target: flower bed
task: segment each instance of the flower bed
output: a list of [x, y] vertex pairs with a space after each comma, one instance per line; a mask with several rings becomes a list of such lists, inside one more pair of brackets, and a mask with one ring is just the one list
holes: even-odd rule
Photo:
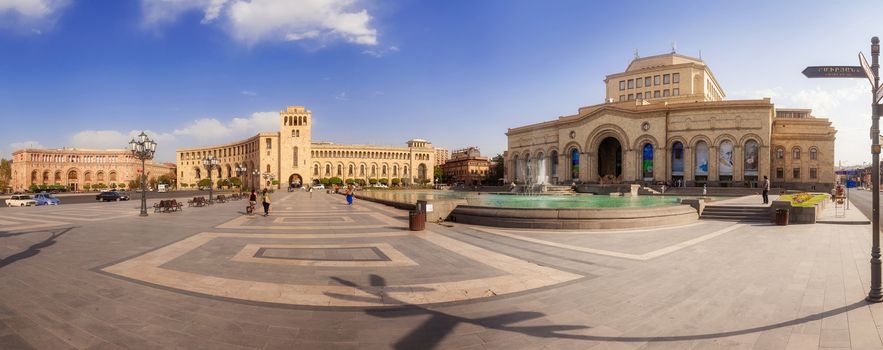
[[789, 201], [793, 207], [812, 207], [828, 199], [829, 196], [826, 194], [810, 193], [798, 193], [793, 195], [789, 194], [783, 195], [778, 198], [779, 201]]

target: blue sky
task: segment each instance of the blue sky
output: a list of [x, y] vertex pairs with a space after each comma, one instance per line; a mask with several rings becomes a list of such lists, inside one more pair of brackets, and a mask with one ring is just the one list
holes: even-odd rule
[[828, 1], [736, 1], [713, 4], [707, 1], [500, 1], [198, 0], [0, 0], [0, 155], [6, 156], [21, 146], [123, 148], [134, 131], [146, 130], [159, 141], [158, 160], [173, 161], [175, 148], [227, 142], [277, 128], [276, 113], [287, 105], [306, 105], [314, 114], [313, 140], [398, 145], [415, 136], [451, 149], [477, 145], [489, 156], [505, 150], [507, 128], [548, 120], [604, 100], [603, 76], [624, 70], [637, 48], [642, 56], [669, 52], [674, 41], [680, 53], [698, 57], [700, 50], [730, 99], [771, 97], [778, 107], [814, 108], [816, 115], [830, 118], [838, 129], [836, 160], [855, 165], [869, 160], [869, 86], [863, 79], [807, 80], [800, 73], [806, 65], [856, 65], [859, 50], [869, 54], [869, 37], [883, 34], [878, 21], [883, 5], [880, 1], [855, 1], [833, 5]]

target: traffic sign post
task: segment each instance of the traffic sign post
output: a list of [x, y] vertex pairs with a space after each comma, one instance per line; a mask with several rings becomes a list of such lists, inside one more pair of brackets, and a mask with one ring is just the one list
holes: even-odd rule
[[881, 259], [880, 236], [880, 150], [880, 135], [879, 120], [883, 111], [879, 103], [883, 95], [883, 89], [880, 85], [879, 74], [879, 62], [880, 46], [878, 37], [872, 37], [871, 42], [871, 64], [868, 63], [863, 54], [859, 52], [859, 60], [860, 66], [809, 66], [802, 73], [809, 78], [866, 78], [871, 82], [872, 107], [870, 136], [872, 140], [872, 170], [871, 174], [872, 190], [872, 233], [871, 268], [871, 286], [866, 300], [870, 302], [883, 302], [883, 288], [881, 288]]

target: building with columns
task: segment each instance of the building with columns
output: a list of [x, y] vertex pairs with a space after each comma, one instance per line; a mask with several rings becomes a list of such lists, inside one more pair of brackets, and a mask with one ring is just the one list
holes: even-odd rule
[[[14, 151], [12, 155], [12, 186], [14, 191], [27, 191], [31, 185], [62, 185], [71, 191], [80, 191], [101, 184], [107, 185], [116, 184], [120, 187], [126, 187], [131, 180], [137, 180], [141, 171], [142, 163], [132, 155], [130, 150], [122, 149], [98, 150], [74, 148], [46, 149], [38, 149], [28, 148]], [[171, 175], [172, 168], [162, 164], [156, 164], [151, 161], [146, 161], [145, 170], [148, 179], [167, 174]]]
[[[360, 179], [367, 181], [371, 179], [399, 179], [403, 184], [432, 183], [436, 152], [432, 144], [426, 140], [414, 139], [407, 141], [405, 147], [368, 145], [340, 144], [329, 142], [313, 142], [311, 133], [312, 121], [311, 111], [302, 106], [290, 106], [279, 112], [279, 132], [263, 132], [244, 140], [228, 144], [203, 147], [176, 149], [176, 158], [179, 183], [196, 184], [203, 178], [208, 178], [207, 170], [202, 164], [202, 158], [212, 155], [219, 159], [220, 167], [213, 170], [212, 180], [227, 179], [238, 176], [246, 187], [263, 187], [300, 186], [304, 184], [316, 183], [322, 178]], [[237, 174], [237, 168], [246, 170], [241, 174]], [[278, 185], [273, 185], [273, 180], [278, 181]]]
[[521, 184], [561, 184], [584, 183], [607, 184], [630, 183], [667, 183], [671, 185], [732, 187], [755, 186], [766, 175], [776, 187], [826, 191], [834, 184], [834, 143], [836, 131], [827, 119], [814, 117], [809, 109], [777, 109], [769, 98], [753, 100], [725, 100], [725, 94], [707, 65], [700, 59], [672, 53], [634, 59], [624, 72], [608, 75], [605, 80], [607, 96], [604, 103], [580, 108], [576, 114], [508, 130], [508, 148], [505, 154], [505, 181]]

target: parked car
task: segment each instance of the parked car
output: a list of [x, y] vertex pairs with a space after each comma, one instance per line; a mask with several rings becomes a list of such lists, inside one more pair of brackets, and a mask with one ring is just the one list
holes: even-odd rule
[[46, 192], [42, 192], [35, 195], [33, 199], [36, 201], [36, 206], [49, 205], [60, 205], [60, 199]]
[[11, 198], [6, 200], [5, 202], [8, 207], [12, 207], [17, 206], [21, 207], [28, 206], [36, 206], [37, 202], [28, 195], [13, 195]]
[[129, 200], [128, 195], [122, 194], [118, 192], [112, 191], [107, 192], [102, 192], [96, 196], [96, 200], [101, 201], [114, 201]]
[[314, 189], [325, 189], [325, 186], [321, 184], [316, 184], [311, 187]]

